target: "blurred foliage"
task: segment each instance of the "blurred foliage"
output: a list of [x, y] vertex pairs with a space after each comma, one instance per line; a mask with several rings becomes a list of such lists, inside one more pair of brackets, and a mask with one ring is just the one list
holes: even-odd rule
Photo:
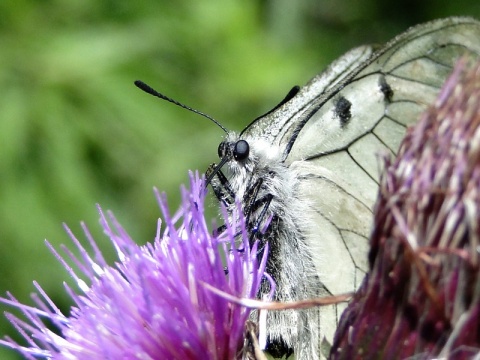
[[[51, 297], [68, 312], [68, 305], [61, 284], [68, 277], [41, 241], [46, 237], [56, 246], [69, 241], [60, 224], [65, 221], [82, 240], [79, 220], [85, 220], [102, 247], [110, 251], [100, 232], [95, 203], [112, 210], [139, 244], [153, 239], [158, 212], [151, 187], [156, 186], [170, 195], [172, 210], [178, 205], [178, 185], [186, 183], [188, 169], [203, 170], [217, 158], [217, 146], [224, 133], [207, 120], [142, 93], [131, 84], [138, 77], [171, 97], [212, 115], [230, 129], [240, 130], [255, 117], [269, 110], [296, 84], [303, 84], [351, 47], [364, 43], [385, 42], [411, 25], [436, 18], [457, 15], [480, 17], [480, 2], [427, 0], [397, 2], [338, 0], [260, 0], [144, 1], [138, 2], [103, 0], [3, 0], [0, 4], [0, 82], [3, 93], [0, 99], [0, 294], [10, 289], [20, 300], [30, 302], [28, 295], [33, 289], [32, 280], [38, 280]], [[5, 320], [0, 319], [0, 333], [15, 333]], [[0, 349], [0, 359], [15, 359], [12, 351]]]

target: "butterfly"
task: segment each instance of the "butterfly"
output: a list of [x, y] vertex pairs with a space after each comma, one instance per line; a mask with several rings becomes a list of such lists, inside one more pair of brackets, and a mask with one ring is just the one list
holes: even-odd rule
[[[368, 269], [368, 240], [372, 225], [372, 211], [377, 196], [380, 172], [378, 153], [395, 155], [406, 130], [433, 101], [457, 59], [464, 55], [480, 57], [480, 23], [474, 19], [453, 17], [434, 21], [411, 28], [376, 51], [372, 46], [358, 47], [346, 53], [302, 88], [295, 87], [276, 108], [253, 121], [240, 133], [228, 132], [219, 147], [220, 163], [212, 165], [207, 173], [217, 198], [233, 212], [235, 207], [234, 197], [242, 199], [245, 206], [249, 228], [252, 234], [269, 220], [270, 224], [264, 241], [268, 241], [270, 250], [267, 271], [276, 282], [275, 300], [285, 302], [356, 291]], [[293, 350], [297, 359], [315, 359], [327, 357], [339, 318], [346, 304], [298, 311], [292, 310], [267, 313], [266, 329], [269, 343], [267, 349], [275, 356], [289, 355]]]
[[[280, 104], [251, 123], [239, 134], [229, 131], [211, 117], [159, 93], [140, 81], [134, 83], [148, 93], [209, 118], [227, 133], [218, 149], [220, 162], [207, 169], [207, 176], [216, 196], [232, 215], [237, 210], [235, 199], [242, 199], [250, 236], [269, 243], [267, 271], [276, 283], [275, 300], [286, 302], [356, 291], [368, 270], [368, 240], [372, 225], [372, 213], [378, 190], [380, 171], [378, 157], [380, 153], [395, 155], [406, 130], [434, 100], [458, 58], [465, 55], [475, 59], [480, 58], [480, 22], [467, 17], [452, 17], [414, 26], [379, 49], [369, 46], [358, 47], [346, 53], [303, 87], [294, 87]], [[268, 339], [267, 350], [276, 357], [289, 356], [293, 351], [297, 360], [327, 358], [340, 316], [346, 304], [302, 310], [287, 310], [267, 313], [266, 329]], [[265, 287], [259, 297], [271, 290]]]

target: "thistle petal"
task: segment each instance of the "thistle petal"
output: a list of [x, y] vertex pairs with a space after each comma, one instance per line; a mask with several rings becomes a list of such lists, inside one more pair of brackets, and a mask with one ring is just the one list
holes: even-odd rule
[[[65, 289], [75, 303], [68, 316], [62, 313], [39, 285], [35, 284], [38, 293], [33, 296], [36, 306], [26, 306], [11, 296], [0, 300], [22, 312], [25, 320], [11, 314], [5, 315], [26, 341], [26, 345], [17, 344], [11, 339], [0, 340], [0, 344], [15, 349], [28, 359], [41, 358], [66, 359], [235, 359], [242, 350], [246, 322], [251, 311], [245, 307], [235, 304], [207, 289], [203, 283], [236, 297], [253, 298], [259, 289], [265, 267], [265, 258], [257, 259], [257, 243], [250, 246], [247, 235], [242, 237], [241, 251], [237, 251], [238, 243], [237, 229], [246, 230], [241, 208], [232, 224], [226, 224], [227, 230], [216, 236], [211, 235], [204, 216], [205, 187], [197, 174], [191, 177], [191, 191], [182, 190], [182, 207], [174, 216], [169, 213], [165, 195], [155, 191], [163, 215], [164, 231], [160, 229], [160, 221], [154, 243], [138, 247], [110, 212], [105, 213], [99, 208], [101, 226], [117, 251], [118, 259], [114, 266], [107, 264], [85, 225], [84, 231], [93, 251], [93, 258], [89, 253], [67, 228], [80, 256], [64, 248], [65, 257], [48, 244], [55, 256], [74, 279], [80, 291], [75, 291], [65, 284]], [[227, 254], [226, 275], [220, 247]], [[47, 327], [45, 320], [52, 322], [58, 331], [54, 332]], [[74, 263], [81, 273], [76, 273], [70, 263]]]

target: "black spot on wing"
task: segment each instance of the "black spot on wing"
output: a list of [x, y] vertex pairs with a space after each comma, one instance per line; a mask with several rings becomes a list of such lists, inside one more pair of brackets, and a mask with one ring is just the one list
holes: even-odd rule
[[394, 94], [393, 90], [387, 82], [385, 78], [386, 77], [382, 75], [379, 79], [379, 84], [380, 90], [383, 94], [385, 99], [385, 101], [390, 103]]
[[346, 126], [351, 118], [351, 109], [352, 103], [344, 97], [342, 96], [341, 95], [335, 103], [335, 107], [334, 112], [335, 116], [339, 118], [341, 127], [342, 127]]

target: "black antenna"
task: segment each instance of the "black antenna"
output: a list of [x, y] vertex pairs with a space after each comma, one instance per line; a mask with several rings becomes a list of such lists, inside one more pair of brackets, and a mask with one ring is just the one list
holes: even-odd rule
[[185, 109], [202, 116], [212, 121], [226, 133], [228, 134], [228, 130], [216, 120], [210, 116], [202, 112], [185, 105], [177, 101], [162, 94], [155, 90], [151, 87], [140, 80], [136, 80], [134, 83], [137, 87], [145, 92], [161, 99], [165, 100]]

